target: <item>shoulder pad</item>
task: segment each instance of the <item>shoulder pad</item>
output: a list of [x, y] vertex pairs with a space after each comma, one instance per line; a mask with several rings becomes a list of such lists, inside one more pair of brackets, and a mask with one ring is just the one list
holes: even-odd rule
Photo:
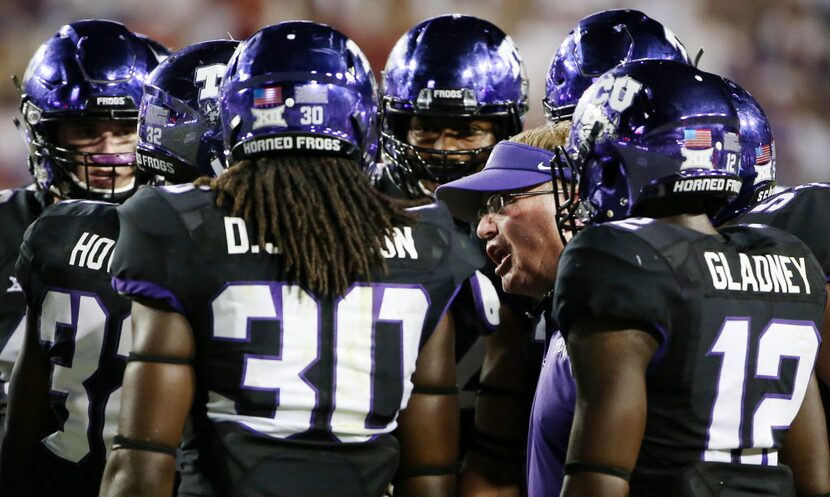
[[[119, 293], [129, 296], [139, 296], [156, 300], [173, 310], [183, 312], [183, 308], [178, 298], [172, 293], [172, 289], [181, 279], [180, 275], [193, 256], [193, 245], [182, 223], [182, 219], [187, 214], [182, 212], [189, 203], [195, 203], [193, 199], [177, 198], [178, 193], [156, 188], [143, 188], [118, 208], [120, 227], [118, 243], [112, 258], [111, 273], [113, 277], [113, 285]], [[181, 195], [204, 194], [199, 189], [181, 191]]]
[[730, 224], [754, 224], [767, 225], [786, 231], [801, 240], [814, 254], [826, 276], [830, 276], [830, 217], [818, 214], [830, 212], [830, 183], [810, 183], [786, 190], [758, 204], [749, 211], [733, 220]]
[[49, 207], [30, 226], [25, 233], [17, 269], [20, 272], [24, 262], [37, 260], [39, 265], [43, 264], [61, 268], [70, 266], [102, 272], [102, 276], [106, 276], [106, 267], [117, 239], [119, 227], [115, 203], [80, 201], [63, 201]]
[[468, 234], [457, 226], [446, 206], [440, 202], [435, 202], [427, 205], [411, 208], [407, 210], [418, 216], [417, 223], [412, 227], [413, 236], [419, 254], [423, 254], [420, 258], [418, 266], [421, 270], [437, 270], [446, 271], [455, 281], [459, 285], [485, 264], [485, 259], [479, 246]]
[[201, 224], [201, 217], [188, 215], [192, 212], [213, 204], [213, 192], [208, 189], [195, 187], [191, 184], [158, 188], [146, 187], [141, 189], [117, 209], [120, 216], [130, 218], [137, 228], [155, 235], [164, 235], [174, 233], [181, 233], [183, 225], [190, 232]]
[[679, 245], [685, 232], [674, 226], [644, 218], [634, 218], [621, 222], [607, 223], [585, 229], [566, 246], [559, 263], [553, 305], [556, 319], [566, 335], [574, 317], [584, 315], [644, 323], [644, 327], [662, 334], [670, 327], [672, 302], [680, 298], [682, 291], [672, 265], [661, 251], [669, 245]]
[[3, 231], [0, 237], [0, 262], [7, 257], [16, 257], [25, 231], [43, 211], [48, 204], [41, 192], [27, 189], [0, 190], [0, 225]]
[[40, 217], [79, 216], [102, 215], [109, 212], [115, 213], [118, 204], [109, 202], [90, 200], [80, 200], [75, 199], [71, 200], [66, 200], [58, 202], [46, 208], [43, 212]]

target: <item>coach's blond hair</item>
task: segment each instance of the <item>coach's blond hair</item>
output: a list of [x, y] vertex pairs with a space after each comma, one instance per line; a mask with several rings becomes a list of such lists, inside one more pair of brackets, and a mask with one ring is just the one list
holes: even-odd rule
[[568, 138], [571, 123], [569, 122], [560, 122], [553, 125], [548, 125], [523, 131], [508, 139], [508, 141], [526, 144], [538, 148], [552, 151], [558, 146], [565, 146]]

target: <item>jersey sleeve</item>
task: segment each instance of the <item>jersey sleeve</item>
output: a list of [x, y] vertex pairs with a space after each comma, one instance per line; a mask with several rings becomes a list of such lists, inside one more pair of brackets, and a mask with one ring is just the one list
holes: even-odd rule
[[682, 295], [679, 285], [671, 268], [660, 253], [652, 245], [626, 229], [607, 225], [589, 228], [569, 243], [560, 260], [553, 304], [554, 313], [564, 335], [568, 333], [571, 325], [577, 317], [589, 317], [637, 323], [663, 343], [672, 327], [672, 315], [671, 310]]
[[20, 294], [21, 288], [16, 268], [23, 239], [32, 223], [36, 220], [45, 207], [45, 199], [33, 191], [22, 189], [0, 191], [0, 227], [2, 231], [0, 238], [0, 345], [10, 326], [14, 328], [25, 310]]
[[151, 188], [143, 188], [117, 209], [120, 226], [119, 236], [112, 259], [110, 271], [114, 290], [127, 297], [148, 300], [165, 309], [185, 314], [187, 310], [182, 299], [183, 289], [188, 280], [186, 273], [190, 240], [175, 211], [157, 190]]
[[[416, 264], [406, 269], [407, 278], [424, 281], [430, 292], [430, 311], [424, 329], [421, 342], [422, 346], [432, 334], [440, 320], [458, 298], [466, 298], [461, 291], [463, 287], [471, 288], [467, 283], [484, 264], [485, 260], [478, 247], [468, 235], [456, 226], [445, 205], [439, 202], [410, 209], [418, 217], [419, 247], [420, 255]], [[473, 310], [474, 304], [469, 298], [466, 303], [460, 300], [458, 304], [465, 303]]]
[[822, 268], [826, 277], [830, 282], [830, 218], [823, 213], [830, 212], [830, 184], [816, 184], [786, 190], [766, 200], [735, 220], [732, 224], [761, 224], [775, 227], [786, 231], [800, 239], [812, 251]]
[[38, 223], [36, 220], [33, 224], [28, 227], [24, 235], [19, 251], [14, 271], [17, 282], [26, 297], [27, 305], [31, 306], [32, 302], [30, 301], [31, 291], [31, 277], [34, 258], [34, 244], [31, 242], [34, 237], [34, 232]]

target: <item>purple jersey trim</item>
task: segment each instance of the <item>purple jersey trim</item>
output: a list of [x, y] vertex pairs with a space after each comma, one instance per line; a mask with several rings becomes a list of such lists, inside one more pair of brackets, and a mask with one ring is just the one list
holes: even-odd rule
[[[463, 281], [462, 284], [458, 285], [452, 293], [449, 299], [443, 309], [440, 315], [439, 322], [447, 313], [452, 303], [455, 299], [459, 292], [463, 286]], [[430, 331], [430, 336], [432, 333]], [[437, 328], [437, 323], [436, 326]]]
[[477, 313], [479, 320], [487, 334], [492, 334], [498, 329], [498, 325], [495, 325], [490, 322], [486, 315], [485, 305], [481, 285], [478, 280], [478, 275], [474, 273], [467, 279], [469, 280]]
[[428, 340], [433, 334], [440, 324], [441, 321], [447, 313], [452, 303], [463, 286], [463, 282], [458, 285], [452, 293], [450, 297], [439, 316], [434, 327], [427, 333], [423, 333], [420, 340], [419, 345], [419, 351], [421, 350]]
[[138, 296], [164, 302], [175, 311], [181, 314], [185, 314], [184, 308], [174, 294], [170, 291], [160, 286], [150, 282], [134, 280], [128, 280], [112, 277], [112, 286], [118, 293], [128, 296]]

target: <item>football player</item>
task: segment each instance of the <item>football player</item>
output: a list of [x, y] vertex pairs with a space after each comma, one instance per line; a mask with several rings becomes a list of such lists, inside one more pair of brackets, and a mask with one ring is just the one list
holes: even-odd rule
[[[9, 435], [3, 448], [4, 474], [17, 480], [19, 486], [9, 490], [16, 495], [28, 489], [37, 495], [57, 495], [97, 496], [105, 462], [116, 428], [120, 403], [120, 383], [131, 346], [130, 301], [116, 294], [107, 271], [118, 233], [117, 204], [106, 202], [80, 202], [64, 201], [47, 208], [26, 232], [16, 270], [29, 303], [26, 342], [12, 377], [9, 411]], [[141, 142], [151, 139], [170, 155], [185, 155], [177, 167], [198, 170], [196, 162], [184, 162], [200, 155], [190, 150], [210, 148], [196, 134], [214, 137], [219, 120], [206, 117], [205, 110], [215, 111], [217, 93], [201, 91], [217, 82], [198, 76], [207, 70], [220, 76], [237, 43], [233, 41], [204, 42], [176, 53], [147, 77], [145, 94], [139, 110]], [[141, 166], [148, 161], [137, 161], [145, 176], [153, 175], [154, 169]], [[112, 42], [98, 35], [87, 38], [87, 42]], [[140, 98], [141, 94], [131, 91], [130, 98]], [[141, 88], [140, 79], [129, 89]], [[162, 130], [149, 129], [148, 122]], [[173, 127], [185, 128], [174, 133]]]
[[382, 76], [381, 99], [381, 147], [386, 161], [382, 189], [398, 188], [403, 195], [415, 199], [432, 196], [438, 185], [475, 172], [483, 167], [490, 152], [497, 142], [521, 131], [527, 107], [527, 79], [522, 58], [510, 37], [490, 22], [474, 17], [455, 14], [431, 18], [413, 27], [398, 40], [388, 58]]
[[[546, 87], [544, 106], [554, 136], [567, 136], [573, 109], [582, 92], [602, 73], [621, 63], [640, 58], [657, 58], [689, 63], [685, 50], [670, 30], [641, 12], [632, 10], [611, 10], [593, 14], [580, 21], [562, 43], [551, 62]], [[568, 438], [574, 409], [575, 389], [564, 341], [549, 313], [543, 311], [549, 309], [555, 273], [538, 272], [539, 267], [550, 270], [551, 266], [537, 265], [537, 272], [531, 272], [525, 278], [546, 288], [535, 297], [544, 301], [533, 313], [539, 320], [549, 344], [539, 381], [531, 415], [531, 422], [528, 438], [528, 491], [530, 495], [557, 495], [561, 486]], [[496, 263], [509, 254], [511, 265], [519, 266], [515, 271], [522, 272], [522, 265], [527, 265], [546, 252], [533, 249], [525, 250], [525, 242], [512, 227], [513, 211], [507, 208], [497, 216], [483, 218], [478, 234], [489, 241], [490, 246], [501, 248], [490, 252]], [[483, 174], [480, 179], [469, 177], [469, 183], [463, 180], [446, 184], [439, 189], [438, 198], [447, 202], [452, 212], [459, 216], [467, 209], [469, 218], [485, 196], [503, 192], [508, 193], [512, 182], [487, 181]], [[558, 258], [562, 245], [559, 240], [549, 240], [546, 246], [557, 248], [548, 257]], [[506, 290], [512, 283], [513, 271], [505, 270], [502, 279]], [[557, 209], [551, 204], [550, 216]]]
[[[745, 151], [742, 157], [741, 172], [744, 178], [744, 186], [740, 197], [717, 215], [716, 222], [730, 224], [763, 224], [782, 229], [798, 237], [809, 247], [818, 260], [829, 282], [830, 276], [830, 232], [824, 225], [824, 217], [815, 215], [830, 205], [830, 183], [810, 183], [787, 189], [774, 196], [770, 196], [775, 186], [776, 162], [775, 145], [770, 125], [764, 112], [752, 96], [735, 83], [728, 82], [741, 113], [742, 143], [746, 141]], [[830, 383], [830, 347], [825, 346], [820, 348], [815, 372], [821, 381], [821, 393], [826, 411], [830, 403], [830, 392], [827, 387]]]
[[557, 216], [562, 226], [577, 217], [589, 226], [569, 243], [560, 260], [553, 307], [566, 340], [577, 387], [576, 409], [565, 469], [563, 496], [600, 495], [713, 495], [729, 490], [754, 495], [822, 495], [830, 491], [830, 458], [818, 388], [812, 369], [816, 357], [826, 296], [824, 278], [814, 257], [800, 241], [788, 233], [751, 224], [715, 230], [708, 218], [740, 193], [739, 117], [723, 79], [676, 62], [645, 60], [625, 64], [605, 74], [582, 95], [574, 115], [566, 161], [581, 198]]
[[[447, 210], [437, 204], [408, 211], [398, 202], [375, 190], [361, 168], [375, 157], [377, 93], [369, 63], [355, 43], [328, 26], [293, 20], [264, 28], [240, 45], [231, 60], [220, 90], [220, 114], [225, 142], [233, 164], [221, 177], [194, 185], [142, 190], [119, 209], [120, 233], [111, 268], [115, 288], [132, 299], [133, 349], [124, 377], [121, 419], [100, 495], [169, 495], [173, 482], [174, 455], [188, 412], [192, 415], [201, 460], [194, 473], [183, 473], [180, 495], [377, 496], [386, 489], [401, 458], [396, 495], [452, 495], [455, 490], [457, 411], [451, 326], [442, 317], [457, 288], [484, 262], [469, 239], [457, 233]], [[400, 446], [391, 433], [399, 424]]]
[[[436, 186], [482, 169], [495, 143], [521, 131], [527, 107], [527, 80], [522, 59], [515, 44], [501, 29], [489, 22], [475, 17], [455, 14], [439, 16], [419, 23], [400, 38], [389, 55], [381, 80], [381, 146], [384, 163], [372, 172], [380, 189], [388, 194], [409, 199], [416, 203], [432, 202]], [[530, 330], [523, 313], [534, 305], [516, 297], [505, 298], [489, 265], [470, 280], [460, 292], [451, 310], [456, 324], [456, 341], [462, 422], [461, 455], [474, 447], [462, 474], [464, 492], [479, 493], [491, 482], [502, 488], [510, 484], [515, 490], [522, 479], [525, 439], [525, 426], [538, 359], [528, 350]], [[481, 417], [474, 421], [476, 403], [489, 405], [478, 411], [494, 410], [492, 423]], [[478, 462], [488, 465], [472, 472], [468, 470]], [[460, 225], [460, 229], [472, 233], [470, 225]]]
[[[673, 60], [682, 63], [691, 64], [685, 48], [670, 29], [639, 11], [630, 9], [613, 9], [592, 14], [580, 20], [562, 43], [552, 58], [546, 80], [546, 94], [543, 104], [548, 122], [556, 129], [563, 127], [569, 131], [574, 109], [582, 93], [602, 74], [620, 64], [639, 59]], [[546, 316], [548, 347], [536, 389], [528, 436], [528, 494], [532, 497], [559, 494], [563, 478], [566, 452], [573, 416], [576, 391], [564, 338], [550, 315]], [[569, 237], [575, 227], [569, 227]]]
[[14, 269], [24, 232], [46, 207], [57, 199], [78, 198], [117, 201], [127, 197], [144, 178], [134, 173], [134, 162], [136, 113], [143, 78], [156, 66], [156, 59], [147, 46], [120, 24], [108, 21], [92, 20], [67, 24], [40, 47], [31, 59], [20, 88], [22, 118], [14, 121], [26, 138], [29, 149], [28, 166], [36, 181], [32, 188], [0, 191], [0, 224], [4, 233], [0, 240], [0, 379], [3, 383], [0, 406], [0, 417], [5, 418], [5, 392], [11, 371], [22, 344], [26, 301]]

